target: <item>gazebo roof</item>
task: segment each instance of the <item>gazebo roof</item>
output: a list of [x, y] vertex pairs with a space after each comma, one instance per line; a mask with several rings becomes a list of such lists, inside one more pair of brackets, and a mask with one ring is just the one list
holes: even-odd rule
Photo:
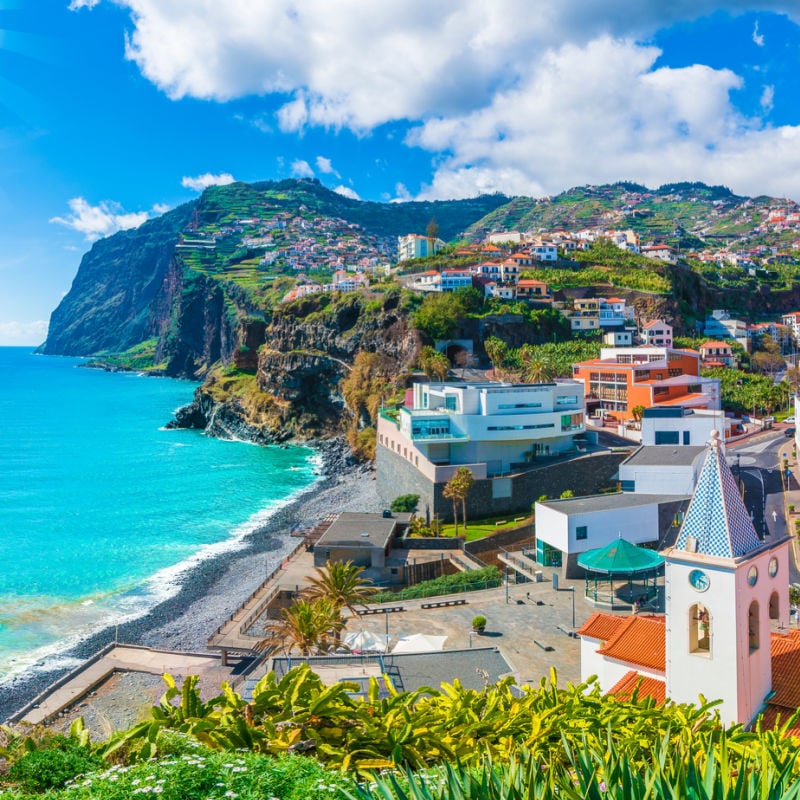
[[620, 538], [603, 548], [589, 550], [578, 557], [578, 565], [588, 571], [614, 575], [627, 575], [654, 570], [664, 562], [664, 558], [655, 551], [638, 547], [624, 539]]

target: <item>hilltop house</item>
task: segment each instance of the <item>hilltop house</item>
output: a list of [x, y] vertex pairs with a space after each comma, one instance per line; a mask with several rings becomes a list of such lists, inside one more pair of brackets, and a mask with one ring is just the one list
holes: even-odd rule
[[641, 344], [659, 347], [672, 347], [673, 341], [673, 328], [667, 323], [662, 320], [653, 320], [642, 325], [640, 332]]

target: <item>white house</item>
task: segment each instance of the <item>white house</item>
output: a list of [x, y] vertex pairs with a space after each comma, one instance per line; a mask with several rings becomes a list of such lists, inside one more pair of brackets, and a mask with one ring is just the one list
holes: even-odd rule
[[666, 263], [673, 264], [677, 264], [677, 257], [675, 251], [670, 247], [666, 245], [654, 245], [652, 246], [643, 246], [640, 251], [642, 255], [648, 258], [662, 261]]
[[431, 240], [428, 237], [415, 234], [411, 234], [398, 237], [398, 261], [401, 261], [433, 255], [441, 249], [446, 243], [439, 238]]
[[619, 465], [619, 481], [623, 492], [641, 493], [646, 494], [690, 495], [694, 491], [705, 452], [705, 446], [677, 446], [650, 445], [640, 447]]
[[641, 329], [640, 336], [644, 345], [660, 347], [672, 347], [673, 341], [673, 330], [672, 326], [662, 320], [654, 320], [644, 324]]
[[731, 423], [721, 410], [694, 409], [677, 405], [656, 407], [645, 409], [641, 422], [641, 444], [646, 445], [669, 445], [692, 446], [703, 445], [708, 441], [712, 431], [725, 429], [726, 436], [729, 434]]

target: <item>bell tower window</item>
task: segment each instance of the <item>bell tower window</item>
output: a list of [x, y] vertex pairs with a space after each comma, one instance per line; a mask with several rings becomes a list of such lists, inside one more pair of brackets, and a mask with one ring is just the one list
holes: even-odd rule
[[749, 646], [751, 653], [758, 649], [760, 645], [759, 616], [759, 609], [758, 602], [754, 600], [750, 604], [748, 616], [748, 624]]
[[780, 616], [779, 607], [780, 609], [779, 600], [779, 596], [777, 591], [773, 591], [770, 597], [769, 606], [769, 618], [772, 620], [779, 620]]
[[711, 625], [711, 617], [706, 607], [702, 603], [698, 603], [691, 606], [689, 610], [689, 652], [701, 654], [710, 654]]

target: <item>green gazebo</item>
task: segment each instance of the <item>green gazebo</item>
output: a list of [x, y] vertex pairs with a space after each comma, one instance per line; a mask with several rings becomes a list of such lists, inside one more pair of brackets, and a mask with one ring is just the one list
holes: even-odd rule
[[[613, 606], [621, 600], [634, 604], [638, 601], [648, 600], [656, 594], [656, 580], [662, 571], [664, 558], [655, 551], [639, 547], [620, 537], [603, 548], [589, 550], [578, 557], [577, 564], [586, 571], [585, 586], [585, 597], [592, 602]], [[615, 580], [622, 583], [615, 592]]]

